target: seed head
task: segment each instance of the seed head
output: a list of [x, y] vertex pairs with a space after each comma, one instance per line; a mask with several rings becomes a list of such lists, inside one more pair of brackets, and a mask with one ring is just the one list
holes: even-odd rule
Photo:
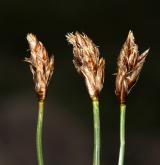
[[45, 100], [46, 96], [47, 88], [52, 75], [54, 70], [54, 56], [48, 57], [48, 54], [45, 48], [41, 42], [39, 41], [38, 40], [35, 35], [31, 34], [29, 34], [28, 33], [27, 38], [29, 45], [31, 53], [30, 58], [25, 58], [25, 61], [30, 63], [30, 69], [33, 75], [33, 79], [35, 83], [35, 90], [38, 96], [38, 99], [42, 101]]
[[135, 43], [135, 40], [132, 31], [129, 31], [128, 37], [121, 49], [117, 64], [118, 65], [118, 69], [116, 79], [116, 88], [115, 92], [119, 99], [122, 104], [126, 102], [127, 96], [132, 88], [136, 83], [138, 79], [142, 68], [149, 51], [149, 49], [144, 52], [140, 55], [139, 54], [138, 47]]
[[100, 92], [103, 86], [104, 80], [104, 79], [105, 60], [99, 57], [100, 55], [99, 51], [97, 47], [87, 35], [76, 32], [75, 34], [71, 33], [70, 33], [66, 35], [67, 39], [68, 42], [73, 45], [73, 56], [74, 54], [73, 62], [76, 69], [78, 73], [79, 73], [84, 77], [87, 89], [88, 89], [89, 94], [92, 99], [98, 98]]

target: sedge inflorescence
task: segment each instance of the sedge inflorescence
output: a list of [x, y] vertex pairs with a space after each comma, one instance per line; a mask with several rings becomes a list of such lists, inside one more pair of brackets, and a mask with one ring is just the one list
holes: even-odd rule
[[138, 79], [142, 68], [149, 51], [149, 49], [144, 52], [140, 55], [139, 54], [138, 47], [135, 43], [135, 41], [134, 36], [132, 31], [129, 31], [129, 33], [127, 39], [122, 47], [117, 63], [118, 69], [116, 76], [116, 88], [115, 92], [119, 99], [121, 104], [125, 103], [127, 98], [127, 96], [132, 88], [136, 83]]
[[31, 54], [29, 58], [25, 58], [25, 61], [30, 63], [30, 69], [33, 75], [33, 79], [35, 83], [35, 90], [38, 96], [39, 101], [40, 100], [44, 100], [46, 98], [46, 94], [48, 85], [53, 73], [54, 69], [54, 56], [52, 56], [49, 58], [48, 54], [43, 44], [37, 39], [35, 35], [31, 34], [29, 34], [28, 33], [27, 38], [29, 45]]
[[100, 59], [100, 55], [99, 50], [97, 47], [87, 35], [83, 33], [84, 34], [80, 34], [79, 32], [74, 33], [76, 34], [70, 33], [66, 35], [66, 36], [69, 43], [73, 45], [73, 56], [74, 54], [73, 62], [76, 69], [78, 73], [79, 73], [84, 77], [87, 89], [88, 89], [89, 94], [92, 99], [97, 98], [98, 98], [99, 94], [102, 89], [104, 81], [104, 80], [105, 60], [101, 57]]

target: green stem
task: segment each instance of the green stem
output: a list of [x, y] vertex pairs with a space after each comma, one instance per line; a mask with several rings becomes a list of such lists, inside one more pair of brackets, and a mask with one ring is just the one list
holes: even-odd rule
[[43, 101], [39, 101], [39, 109], [38, 114], [37, 129], [36, 141], [37, 153], [38, 165], [44, 165], [43, 159], [42, 146], [42, 133], [43, 119], [44, 104], [44, 103]]
[[124, 161], [125, 147], [125, 120], [126, 106], [125, 104], [121, 104], [120, 107], [120, 147], [119, 156], [119, 160], [118, 165], [124, 165]]
[[99, 107], [99, 103], [98, 99], [93, 99], [93, 116], [94, 132], [94, 145], [93, 160], [93, 165], [100, 165], [100, 122]]

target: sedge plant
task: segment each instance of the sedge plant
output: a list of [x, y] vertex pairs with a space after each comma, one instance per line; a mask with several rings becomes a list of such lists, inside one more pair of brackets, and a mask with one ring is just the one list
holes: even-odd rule
[[118, 67], [116, 75], [116, 87], [115, 92], [119, 100], [120, 104], [120, 143], [119, 158], [118, 165], [124, 165], [125, 144], [125, 121], [126, 111], [127, 99], [128, 95], [132, 88], [136, 83], [138, 79], [142, 68], [149, 51], [149, 49], [140, 55], [139, 54], [138, 47], [135, 43], [135, 41], [134, 36], [132, 31], [129, 31], [129, 33], [127, 39], [122, 47], [117, 63], [117, 67]]
[[94, 142], [93, 161], [93, 165], [100, 165], [100, 124], [99, 103], [99, 96], [100, 92], [102, 89], [104, 81], [105, 60], [102, 58], [100, 58], [100, 54], [98, 49], [97, 47], [87, 35], [76, 32], [75, 34], [71, 33], [67, 34], [66, 36], [69, 43], [73, 45], [73, 56], [74, 54], [73, 62], [76, 69], [78, 73], [79, 73], [84, 77], [86, 86], [89, 94], [92, 101], [93, 109], [93, 115], [94, 135]]
[[38, 115], [37, 128], [36, 139], [37, 157], [38, 165], [44, 165], [43, 155], [42, 148], [42, 136], [43, 120], [44, 104], [46, 96], [47, 90], [48, 85], [53, 73], [54, 69], [54, 56], [52, 56], [49, 58], [48, 54], [45, 48], [41, 42], [39, 41], [38, 40], [35, 35], [31, 34], [28, 34], [27, 37], [31, 53], [30, 58], [25, 58], [25, 61], [29, 63], [30, 65], [30, 69], [33, 75], [33, 79], [35, 84], [35, 91], [38, 97], [38, 102], [39, 106], [38, 111]]

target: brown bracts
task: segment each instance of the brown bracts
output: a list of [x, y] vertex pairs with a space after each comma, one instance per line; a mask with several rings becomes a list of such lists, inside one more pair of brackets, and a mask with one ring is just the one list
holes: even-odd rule
[[120, 53], [117, 64], [118, 66], [118, 70], [116, 76], [116, 88], [115, 92], [119, 99], [121, 104], [125, 103], [127, 98], [127, 96], [133, 86], [134, 86], [138, 79], [142, 68], [145, 61], [146, 56], [148, 55], [149, 49], [140, 55], [139, 54], [138, 47], [135, 43], [135, 40], [132, 31], [129, 31], [128, 37], [123, 46]]
[[103, 87], [104, 79], [105, 60], [104, 59], [99, 57], [100, 55], [99, 51], [97, 47], [87, 35], [76, 32], [75, 34], [71, 33], [67, 34], [66, 36], [69, 43], [73, 45], [73, 51], [74, 57], [73, 62], [77, 71], [85, 78], [85, 82], [90, 96], [92, 99], [97, 99], [102, 88]]
[[35, 90], [38, 96], [38, 99], [41, 101], [45, 100], [47, 89], [49, 82], [53, 73], [54, 67], [54, 56], [48, 57], [48, 54], [45, 48], [41, 42], [39, 41], [38, 40], [35, 35], [31, 34], [29, 34], [28, 33], [27, 38], [29, 45], [31, 53], [31, 54], [30, 58], [25, 58], [25, 62], [26, 61], [30, 63], [30, 69], [33, 75], [33, 79], [35, 83]]

